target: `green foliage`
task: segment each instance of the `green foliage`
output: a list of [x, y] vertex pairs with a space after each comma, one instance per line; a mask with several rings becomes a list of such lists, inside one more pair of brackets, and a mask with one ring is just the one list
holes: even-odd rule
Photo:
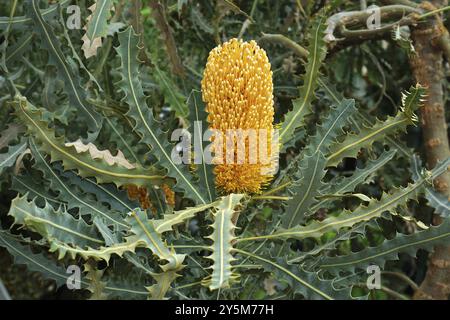
[[324, 17], [320, 17], [315, 20], [310, 29], [309, 34], [309, 51], [308, 62], [306, 66], [306, 72], [304, 78], [304, 84], [299, 88], [300, 98], [294, 101], [293, 102], [293, 110], [287, 113], [284, 121], [281, 127], [280, 134], [280, 139], [286, 148], [287, 147], [296, 141], [291, 141], [294, 135], [295, 129], [304, 125], [304, 120], [307, 115], [311, 113], [311, 103], [315, 95], [315, 90], [317, 87], [317, 80], [319, 76], [319, 72], [322, 62], [326, 55], [326, 44], [324, 38], [326, 26]]
[[238, 211], [234, 210], [243, 196], [239, 194], [231, 194], [230, 196], [224, 197], [213, 213], [214, 222], [211, 226], [213, 229], [213, 233], [208, 237], [213, 241], [213, 245], [208, 248], [213, 252], [207, 257], [213, 261], [211, 268], [213, 270], [211, 276], [207, 278], [204, 282], [212, 291], [220, 288], [229, 288], [232, 282], [235, 281], [238, 275], [232, 271], [232, 267], [231, 262], [235, 260], [232, 255], [232, 246], [236, 239], [235, 234], [236, 227], [233, 221], [237, 217]]
[[139, 67], [137, 59], [138, 49], [138, 38], [131, 27], [119, 34], [120, 45], [117, 50], [122, 62], [121, 68], [122, 74], [122, 78], [119, 85], [125, 95], [125, 100], [130, 108], [127, 114], [136, 124], [134, 128], [142, 137], [141, 141], [152, 146], [152, 154], [159, 159], [158, 164], [166, 168], [169, 176], [174, 177], [182, 190], [187, 191], [193, 198], [197, 202], [206, 203], [205, 197], [200, 194], [199, 190], [187, 168], [176, 164], [171, 157], [171, 150], [173, 146], [168, 142], [167, 134], [161, 130], [157, 124], [151, 111], [146, 105], [144, 92], [139, 81]]
[[385, 241], [380, 245], [376, 247], [369, 247], [355, 253], [352, 253], [346, 256], [340, 256], [324, 259], [320, 268], [328, 269], [334, 272], [341, 270], [353, 270], [356, 268], [363, 268], [371, 264], [376, 264], [382, 266], [389, 260], [393, 260], [398, 259], [399, 252], [408, 253], [414, 256], [418, 249], [426, 249], [431, 250], [436, 245], [447, 243], [450, 236], [449, 227], [449, 221], [447, 220], [440, 225], [435, 227], [431, 227], [426, 230], [409, 235], [398, 234], [394, 239]]
[[17, 145], [13, 146], [12, 146], [8, 148], [8, 152], [1, 154], [0, 155], [0, 173], [2, 173], [4, 169], [13, 166], [16, 161], [16, 160], [20, 155], [20, 154], [24, 152], [26, 148], [26, 143], [25, 143]]
[[[89, 131], [95, 135], [100, 130], [103, 118], [101, 116], [87, 100], [85, 92], [81, 86], [78, 71], [74, 71], [73, 67], [64, 56], [59, 42], [50, 26], [44, 19], [39, 9], [39, 0], [29, 0], [27, 7], [27, 16], [31, 18], [37, 31], [42, 40], [40, 43], [48, 53], [49, 59], [48, 64], [54, 66], [66, 87], [65, 91], [68, 97], [68, 104], [69, 108], [76, 108], [78, 114], [82, 116], [87, 125]], [[60, 109], [56, 112], [64, 113], [67, 110]]]
[[43, 151], [51, 155], [52, 161], [62, 161], [65, 170], [76, 169], [81, 177], [95, 177], [99, 183], [105, 182], [106, 183], [113, 182], [119, 186], [129, 184], [143, 185], [160, 183], [163, 179], [160, 171], [153, 168], [142, 168], [138, 165], [130, 167], [125, 166], [119, 163], [114, 163], [112, 166], [102, 159], [93, 159], [89, 152], [78, 152], [75, 147], [64, 144], [64, 136], [57, 137], [54, 131], [48, 125], [46, 121], [41, 121], [41, 112], [35, 109], [25, 98], [18, 96], [14, 103], [16, 109], [19, 116]]
[[[383, 74], [384, 84], [372, 69], [364, 76], [357, 71], [368, 65], [367, 51], [343, 52], [327, 58], [328, 43], [324, 40], [327, 15], [312, 2], [302, 11], [289, 1], [263, 2], [255, 8], [204, 1], [192, 6], [189, 1], [168, 1], [169, 5], [163, 7], [169, 23], [162, 27], [149, 8], [134, 11], [126, 1], [98, 1], [93, 13], [82, 4], [82, 12], [92, 15], [84, 31], [67, 30], [63, 24], [64, 15], [56, 4], [40, 9], [38, 0], [29, 0], [13, 18], [0, 17], [0, 29], [8, 40], [3, 51], [0, 84], [0, 193], [2, 197], [0, 243], [13, 257], [15, 263], [24, 265], [63, 287], [66, 283], [68, 265], [78, 265], [83, 271], [81, 286], [91, 299], [206, 299], [227, 298], [349, 299], [371, 297], [366, 289], [356, 293], [355, 288], [365, 281], [365, 268], [372, 262], [389, 271], [402, 252], [414, 256], [419, 249], [431, 251], [436, 244], [449, 244], [449, 201], [434, 189], [432, 181], [447, 170], [450, 159], [445, 159], [432, 170], [426, 170], [401, 137], [415, 137], [416, 113], [424, 98], [424, 88]], [[281, 138], [280, 170], [260, 195], [222, 194], [214, 186], [214, 167], [206, 163], [204, 153], [210, 142], [200, 140], [190, 156], [201, 161], [193, 165], [177, 164], [171, 157], [177, 141], [169, 141], [173, 129], [182, 128], [193, 136], [202, 136], [207, 126], [207, 116], [200, 92], [201, 74], [209, 51], [220, 42], [240, 34], [249, 39], [268, 31], [279, 32], [281, 28], [299, 44], [308, 43], [307, 61], [298, 61], [286, 50], [264, 45], [272, 62], [276, 116]], [[81, 54], [81, 37], [85, 32], [90, 40], [102, 38], [103, 44], [94, 56], [87, 58]], [[437, 227], [414, 213], [416, 207], [433, 210], [444, 219]], [[171, 59], [176, 55], [182, 60], [183, 76], [171, 71]], [[374, 90], [364, 86], [384, 88], [380, 101], [363, 95]], [[178, 48], [170, 48], [161, 27], [172, 35]], [[382, 64], [373, 55], [383, 48], [374, 44], [371, 63]], [[386, 93], [387, 84], [398, 80], [401, 85]], [[264, 287], [265, 279], [275, 282], [273, 291]], [[357, 65], [350, 69], [348, 55]], [[404, 170], [411, 163], [411, 175]], [[332, 64], [324, 63], [325, 59], [334, 59]], [[70, 1], [60, 1], [61, 8]]]
[[96, 5], [94, 10], [92, 16], [87, 25], [87, 35], [90, 40], [93, 40], [99, 37], [106, 37], [108, 28], [107, 23], [110, 16], [110, 11], [113, 4], [113, 0], [96, 0]]

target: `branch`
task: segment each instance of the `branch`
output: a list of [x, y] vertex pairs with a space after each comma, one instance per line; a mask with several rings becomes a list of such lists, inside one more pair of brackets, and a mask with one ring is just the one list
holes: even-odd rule
[[180, 76], [184, 77], [185, 73], [181, 60], [178, 54], [177, 47], [173, 36], [172, 31], [166, 17], [166, 11], [165, 9], [159, 0], [152, 0], [148, 3], [152, 10], [156, 23], [156, 25], [163, 37], [171, 64], [173, 73]]
[[[367, 40], [383, 35], [391, 31], [396, 25], [412, 25], [418, 20], [423, 10], [403, 5], [387, 5], [389, 6], [379, 7], [381, 21], [389, 21], [389, 23], [375, 29], [367, 29], [367, 20], [373, 15], [373, 10], [367, 10], [343, 12], [335, 14], [328, 19], [327, 39], [330, 43], [342, 41]], [[357, 27], [362, 25], [364, 29], [347, 29]]]
[[[402, 3], [380, 7], [381, 20], [391, 21], [376, 29], [370, 29], [366, 28], [360, 29], [353, 29], [356, 27], [365, 25], [372, 12], [368, 10], [341, 12], [330, 17], [327, 22], [328, 26], [326, 38], [329, 42], [329, 53], [335, 52], [347, 47], [369, 40], [383, 39], [397, 26], [415, 26], [419, 21], [429, 17], [431, 13], [435, 15], [435, 11], [428, 11], [424, 14], [424, 8], [421, 8], [416, 4], [409, 1], [382, 1], [388, 3]], [[278, 43], [287, 47], [303, 58], [307, 57], [308, 51], [304, 48], [281, 34], [263, 34], [259, 41], [265, 41]], [[448, 32], [444, 32], [441, 39], [438, 40], [440, 46], [450, 62], [450, 39]], [[340, 37], [336, 38], [335, 34]]]
[[415, 8], [418, 8], [419, 6], [419, 4], [411, 1], [409, 0], [381, 0], [381, 3], [388, 5], [400, 4], [403, 5]]
[[264, 34], [263, 32], [263, 36], [260, 38], [258, 42], [262, 42], [265, 41], [278, 43], [292, 50], [298, 55], [303, 58], [307, 58], [309, 54], [308, 50], [304, 48], [290, 39], [283, 35], [279, 34]]
[[[450, 156], [449, 141], [447, 133], [447, 125], [445, 115], [445, 103], [443, 87], [444, 79], [444, 74], [442, 49], [439, 45], [442, 41], [443, 36], [448, 38], [448, 34], [443, 26], [442, 21], [439, 15], [434, 15], [429, 19], [413, 27], [411, 37], [414, 43], [416, 54], [410, 57], [411, 68], [417, 81], [428, 88], [427, 98], [421, 109], [421, 123], [426, 154], [428, 168], [432, 168], [440, 161], [446, 159]], [[450, 292], [450, 246], [437, 246], [429, 259], [427, 274], [419, 289], [414, 293], [414, 299], [439, 299], [446, 300]], [[434, 181], [434, 187], [446, 197], [450, 197], [450, 175], [448, 170]], [[433, 11], [437, 8], [430, 2], [424, 2], [420, 5], [428, 11]], [[440, 0], [442, 5], [447, 1]], [[434, 223], [439, 224], [438, 218]]]
[[437, 44], [438, 44], [445, 55], [448, 62], [450, 62], [450, 38], [449, 33], [447, 29], [445, 29], [443, 35], [438, 39]]

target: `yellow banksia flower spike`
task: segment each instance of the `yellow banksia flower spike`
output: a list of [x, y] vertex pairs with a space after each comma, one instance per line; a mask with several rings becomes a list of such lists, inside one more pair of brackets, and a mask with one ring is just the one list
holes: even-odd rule
[[[221, 133], [225, 137], [228, 130], [257, 130], [257, 144], [249, 144], [250, 139], [245, 139], [245, 161], [241, 163], [230, 163], [226, 161], [227, 145], [224, 138], [222, 142], [222, 163], [217, 157], [217, 143], [214, 147], [215, 154], [214, 163], [215, 182], [218, 189], [225, 193], [258, 193], [274, 177], [266, 171], [271, 164], [266, 161], [262, 161], [258, 148], [265, 142], [268, 156], [272, 155], [271, 146], [274, 116], [273, 99], [273, 87], [271, 66], [265, 51], [259, 47], [255, 41], [246, 42], [236, 39], [232, 39], [227, 42], [215, 48], [210, 52], [202, 81], [202, 95], [208, 115], [209, 128]], [[259, 132], [268, 132], [266, 141], [261, 140]], [[235, 147], [239, 144], [238, 140], [234, 140]], [[237, 156], [236, 148], [234, 148], [235, 160]], [[253, 160], [256, 155], [257, 161]]]

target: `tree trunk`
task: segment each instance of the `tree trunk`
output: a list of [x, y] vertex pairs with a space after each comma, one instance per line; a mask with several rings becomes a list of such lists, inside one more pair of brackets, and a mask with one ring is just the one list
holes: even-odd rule
[[[444, 160], [450, 156], [450, 152], [445, 115], [445, 105], [443, 88], [444, 78], [443, 53], [438, 41], [445, 29], [439, 17], [417, 25], [412, 30], [412, 37], [417, 54], [411, 58], [411, 66], [417, 82], [428, 88], [426, 101], [420, 110], [424, 144], [426, 149], [427, 166], [430, 170], [440, 161]], [[420, 287], [414, 294], [414, 299], [448, 299], [450, 292], [450, 246], [437, 246], [430, 257], [428, 268], [425, 278]], [[434, 181], [434, 185], [437, 190], [450, 198], [450, 173], [446, 172]], [[445, 5], [446, 1], [435, 1], [434, 5]], [[434, 219], [435, 224], [442, 223], [439, 216]], [[423, 3], [422, 6], [432, 6], [432, 3]]]

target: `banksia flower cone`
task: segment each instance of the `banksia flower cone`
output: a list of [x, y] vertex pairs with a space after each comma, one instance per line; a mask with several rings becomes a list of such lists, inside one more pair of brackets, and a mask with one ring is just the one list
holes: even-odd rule
[[[263, 161], [260, 151], [261, 146], [265, 151], [265, 157], [272, 158], [272, 136], [274, 116], [273, 101], [273, 88], [271, 67], [265, 51], [258, 46], [255, 41], [244, 42], [235, 38], [211, 50], [209, 55], [202, 82], [202, 94], [208, 116], [207, 120], [211, 129], [222, 134], [223, 139], [220, 143], [213, 135], [214, 144], [213, 149], [215, 156], [213, 161], [216, 165], [214, 169], [216, 186], [224, 193], [258, 193], [272, 178], [270, 171], [271, 159]], [[227, 132], [237, 132], [240, 128], [245, 132], [256, 132], [256, 143], [250, 143], [250, 139], [246, 138], [242, 144], [236, 137], [233, 141], [234, 148], [227, 144], [226, 139]], [[237, 151], [245, 145], [245, 160], [237, 163]], [[227, 161], [226, 153], [234, 153], [234, 163]], [[222, 153], [219, 158], [218, 148], [222, 148]]]

